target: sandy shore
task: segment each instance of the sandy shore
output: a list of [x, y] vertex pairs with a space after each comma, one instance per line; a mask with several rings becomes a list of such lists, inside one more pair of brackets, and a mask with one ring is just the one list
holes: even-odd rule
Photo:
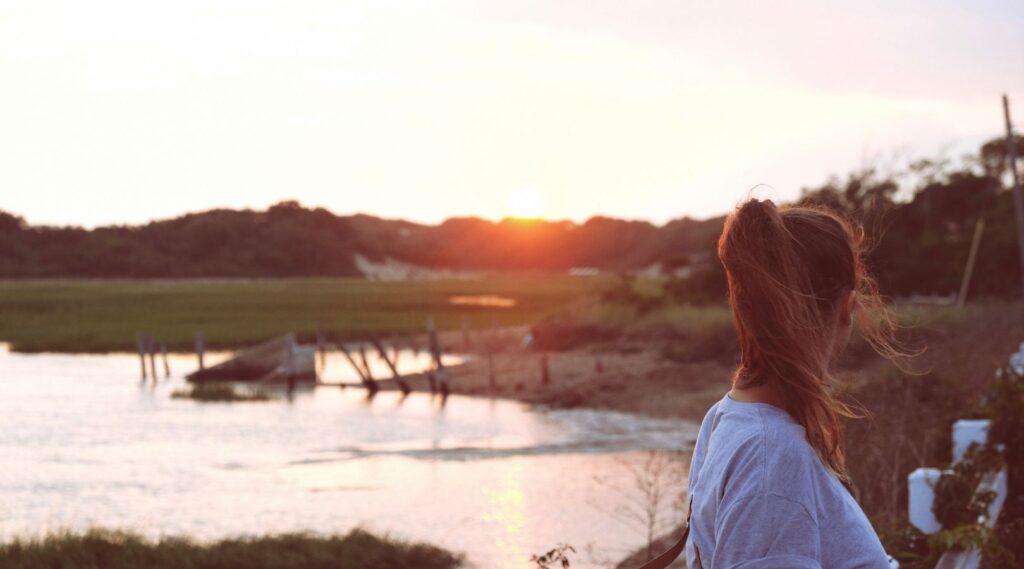
[[[491, 389], [488, 360], [485, 356], [450, 370], [451, 388], [454, 393], [508, 397], [531, 403], [563, 407], [586, 407], [638, 413], [658, 417], [684, 418], [699, 421], [707, 410], [728, 388], [729, 369], [715, 363], [681, 364], [664, 361], [656, 351], [650, 350], [630, 354], [575, 351], [552, 353], [503, 353], [494, 355], [495, 389]], [[546, 357], [549, 382], [543, 383], [543, 361]]]
[[[662, 346], [655, 343], [615, 343], [559, 352], [541, 352], [522, 347], [522, 340], [528, 331], [523, 327], [501, 329], [483, 338], [471, 338], [467, 345], [460, 332], [445, 332], [440, 338], [447, 351], [468, 354], [471, 358], [463, 364], [445, 369], [451, 393], [470, 395], [503, 397], [535, 404], [569, 408], [584, 407], [637, 413], [655, 417], [679, 418], [700, 421], [707, 409], [727, 391], [731, 366], [714, 361], [688, 363], [669, 360], [663, 356]], [[409, 386], [418, 391], [430, 388], [425, 376], [408, 378]], [[380, 383], [383, 389], [398, 388], [391, 380]], [[548, 381], [544, 382], [545, 359]], [[490, 383], [492, 361], [494, 384]], [[410, 338], [418, 342], [425, 338]]]

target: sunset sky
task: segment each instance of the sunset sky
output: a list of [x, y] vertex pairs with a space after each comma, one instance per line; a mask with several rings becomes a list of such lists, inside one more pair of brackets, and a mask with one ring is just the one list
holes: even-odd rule
[[1010, 94], [1018, 125], [1024, 125], [1024, 4], [1020, 0], [955, 2], [870, 0], [753, 2], [550, 0], [329, 1], [172, 1], [5, 1], [0, 11], [0, 207], [38, 223], [94, 225], [142, 221], [216, 207], [263, 207], [288, 198], [342, 213], [360, 212], [432, 223], [457, 214], [499, 218], [515, 214], [581, 220], [596, 214], [663, 221], [685, 215], [702, 217], [725, 212], [759, 183], [771, 186], [757, 192], [782, 199], [871, 161], [891, 162], [893, 155], [960, 155], [1002, 130], [1001, 93]]

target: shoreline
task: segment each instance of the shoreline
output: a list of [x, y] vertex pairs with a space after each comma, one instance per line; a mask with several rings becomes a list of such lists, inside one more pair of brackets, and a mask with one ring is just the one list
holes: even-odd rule
[[[683, 419], [700, 422], [708, 408], [727, 391], [732, 367], [716, 360], [681, 362], [664, 357], [665, 341], [642, 344], [615, 342], [562, 351], [544, 351], [521, 348], [521, 342], [530, 330], [527, 326], [512, 326], [483, 331], [471, 331], [470, 344], [465, 344], [462, 330], [438, 331], [438, 337], [446, 353], [468, 356], [464, 363], [446, 368], [445, 372], [451, 394], [508, 399], [534, 405], [555, 408], [585, 408], [633, 413], [655, 418]], [[0, 342], [0, 348], [11, 353], [26, 354], [98, 355], [103, 354], [136, 355], [134, 351], [93, 352], [89, 351], [16, 351], [10, 342]], [[423, 349], [429, 344], [426, 332], [389, 337], [400, 346], [416, 345]], [[415, 392], [430, 392], [425, 374], [407, 374], [403, 378]], [[381, 378], [376, 381], [382, 391], [398, 390], [398, 383], [392, 378]], [[496, 386], [491, 389], [488, 350], [492, 350]], [[232, 352], [232, 349], [210, 349], [207, 354]], [[543, 365], [546, 358], [548, 384], [544, 383]], [[195, 355], [188, 351], [169, 352], [178, 356]]]
[[[562, 351], [522, 349], [519, 342], [528, 331], [528, 327], [509, 327], [499, 332], [504, 339], [496, 342], [503, 350], [493, 354], [495, 387], [490, 386], [490, 369], [487, 354], [468, 352], [473, 358], [447, 370], [451, 393], [478, 396], [493, 396], [557, 408], [585, 408], [633, 413], [656, 418], [686, 419], [700, 423], [709, 407], [720, 399], [727, 390], [734, 365], [717, 360], [693, 361], [676, 361], [666, 356], [667, 346], [681, 340], [669, 338], [636, 342], [618, 340]], [[442, 343], [458, 338], [454, 331], [441, 334]], [[462, 348], [461, 341], [444, 344]], [[543, 382], [547, 367], [547, 383]]]
[[[487, 358], [477, 358], [450, 369], [449, 377], [451, 393], [476, 396], [493, 396], [557, 408], [585, 408], [633, 413], [656, 418], [686, 419], [700, 423], [709, 407], [721, 398], [727, 390], [731, 368], [715, 362], [677, 363], [665, 360], [653, 349], [631, 354], [608, 353], [593, 353], [582, 349], [565, 352], [530, 352], [495, 354], [494, 361], [496, 387], [491, 389]], [[546, 358], [549, 382], [543, 383], [543, 366]]]
[[[684, 419], [700, 423], [708, 409], [728, 391], [733, 366], [716, 360], [679, 362], [665, 356], [665, 341], [642, 344], [615, 342], [562, 351], [543, 351], [522, 348], [520, 342], [529, 330], [525, 325], [492, 330], [494, 385], [492, 389], [489, 356], [478, 344], [464, 345], [460, 331], [439, 332], [439, 337], [448, 352], [469, 356], [466, 362], [444, 369], [451, 394], [508, 399], [533, 405], [555, 408], [582, 408], [632, 413], [655, 418]], [[430, 392], [425, 373], [402, 377], [415, 392]], [[379, 379], [380, 390], [399, 390], [395, 379]], [[427, 342], [424, 334], [408, 337], [413, 341]], [[545, 359], [547, 371], [547, 384], [544, 375]]]
[[[641, 342], [616, 340], [565, 350], [538, 350], [522, 347], [522, 339], [530, 333], [530, 327], [521, 325], [472, 331], [468, 346], [461, 330], [438, 331], [438, 337], [445, 353], [467, 357], [465, 362], [444, 368], [450, 394], [477, 397], [491, 397], [555, 409], [579, 408], [630, 413], [656, 418], [689, 420], [699, 424], [708, 409], [728, 391], [733, 365], [718, 360], [678, 361], [666, 355], [672, 344], [685, 341], [678, 338], [647, 339]], [[10, 342], [0, 340], [0, 351], [24, 355], [138, 355], [133, 351], [17, 351]], [[402, 348], [414, 346], [426, 351], [429, 341], [427, 333], [383, 336], [386, 343]], [[415, 393], [430, 393], [427, 372], [405, 374], [402, 378]], [[377, 378], [379, 391], [400, 391], [394, 378]], [[328, 383], [307, 385], [364, 389], [356, 381], [342, 384]], [[233, 349], [210, 349], [205, 353], [227, 355], [253, 344], [245, 344]], [[192, 351], [168, 351], [174, 357], [196, 357]], [[488, 359], [493, 359], [494, 386], [491, 385], [491, 365]]]

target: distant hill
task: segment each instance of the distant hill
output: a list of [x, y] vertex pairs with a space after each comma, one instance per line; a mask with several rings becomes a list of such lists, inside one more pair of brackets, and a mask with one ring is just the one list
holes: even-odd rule
[[497, 223], [477, 218], [451, 218], [436, 226], [364, 215], [339, 216], [322, 208], [309, 209], [291, 201], [277, 204], [264, 211], [217, 209], [136, 226], [110, 226], [93, 229], [28, 225], [21, 217], [0, 210], [0, 278], [62, 277], [114, 277], [135, 278], [333, 276], [362, 276], [355, 255], [378, 262], [390, 260], [431, 269], [537, 269], [564, 270], [574, 267], [594, 267], [607, 270], [638, 269], [664, 260], [706, 256], [721, 229], [723, 217], [707, 220], [678, 219], [662, 225], [597, 216], [581, 224], [565, 221], [505, 219]]
[[[91, 229], [28, 225], [23, 218], [0, 211], [0, 278], [75, 277], [179, 278], [193, 277], [376, 276], [383, 278], [428, 274], [454, 275], [467, 270], [564, 270], [581, 266], [610, 271], [632, 271], [660, 265], [683, 277], [671, 286], [683, 300], [722, 299], [725, 293], [725, 275], [714, 254], [724, 217], [701, 220], [678, 218], [663, 225], [598, 216], [583, 222], [507, 219], [496, 222], [470, 217], [451, 218], [435, 226], [364, 215], [339, 216], [322, 208], [311, 209], [289, 200], [262, 211], [217, 209], [136, 226], [114, 226]], [[946, 160], [916, 160], [904, 170], [882, 173], [869, 167], [803, 191], [798, 203], [825, 206], [843, 214], [864, 227], [866, 262], [884, 294], [900, 297], [926, 296], [951, 298], [959, 291], [975, 235], [980, 237], [968, 296], [1019, 296], [1021, 270], [1005, 139], [994, 138], [956, 165]], [[1018, 157], [1017, 170], [1024, 170], [1024, 161]]]

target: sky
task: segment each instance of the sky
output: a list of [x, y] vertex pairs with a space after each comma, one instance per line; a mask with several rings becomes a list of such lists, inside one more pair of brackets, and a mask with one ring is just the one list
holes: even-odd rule
[[1024, 4], [1018, 0], [935, 1], [815, 0], [749, 1], [464, 0], [114, 1], [8, 0], [0, 4], [0, 208], [39, 224], [99, 225], [143, 222], [216, 207], [263, 208], [288, 198], [343, 214], [360, 213], [432, 223], [454, 216], [535, 216], [582, 221], [596, 214], [661, 222], [684, 216], [701, 218], [726, 212], [751, 193], [781, 200], [862, 166], [891, 164], [912, 156], [958, 156], [1002, 132], [1001, 94], [1009, 93], [1017, 123], [1024, 125]]

